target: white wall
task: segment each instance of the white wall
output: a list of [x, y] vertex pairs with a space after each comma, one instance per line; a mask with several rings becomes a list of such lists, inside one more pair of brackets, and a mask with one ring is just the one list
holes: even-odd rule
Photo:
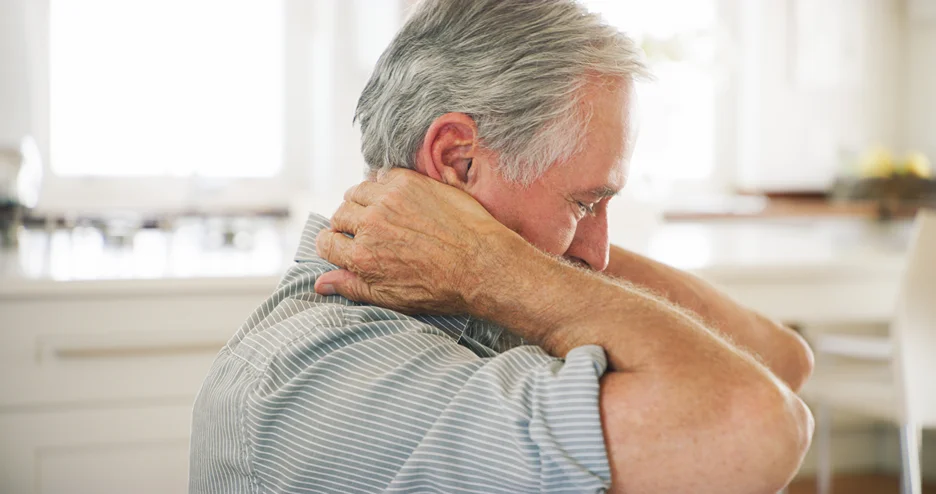
[[859, 151], [876, 142], [900, 148], [903, 144], [904, 117], [900, 100], [903, 77], [903, 35], [904, 9], [900, 0], [746, 0], [741, 2], [739, 107], [738, 184], [743, 189], [768, 190], [787, 189], [820, 190], [828, 185], [838, 169], [844, 152]]
[[911, 18], [906, 34], [907, 58], [906, 93], [906, 145], [908, 149], [917, 149], [928, 155], [932, 161], [936, 162], [936, 0], [928, 0], [934, 7], [932, 16]]
[[[366, 164], [360, 152], [360, 134], [352, 121], [358, 98], [370, 76], [373, 65], [402, 23], [405, 3], [380, 0], [317, 0], [306, 4], [306, 40], [298, 40], [307, 50], [311, 61], [311, 72], [308, 76], [311, 115], [308, 138], [305, 142], [311, 167], [301, 196], [294, 201], [293, 210], [304, 219], [303, 212], [312, 210], [329, 216], [341, 202], [345, 189], [363, 180]], [[292, 0], [296, 5], [304, 0]]]
[[30, 100], [29, 81], [26, 62], [25, 9], [22, 0], [0, 0], [0, 147], [17, 146], [20, 138], [30, 132]]

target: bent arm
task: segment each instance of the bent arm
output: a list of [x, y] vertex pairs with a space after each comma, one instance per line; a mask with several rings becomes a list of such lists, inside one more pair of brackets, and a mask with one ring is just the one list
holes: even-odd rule
[[473, 313], [516, 330], [554, 355], [562, 358], [573, 348], [593, 343], [605, 348], [611, 371], [602, 379], [601, 396], [602, 421], [614, 488], [627, 493], [653, 492], [742, 493], [779, 491], [795, 473], [809, 444], [813, 421], [804, 404], [758, 361], [670, 303], [630, 285], [617, 283], [555, 261], [521, 241], [510, 246], [511, 255], [496, 255], [499, 278], [468, 298]]
[[[767, 368], [688, 312], [637, 287], [574, 268], [545, 254], [499, 223], [467, 194], [403, 169], [352, 189], [332, 220], [333, 231], [318, 235], [318, 251], [325, 258], [350, 270], [323, 274], [316, 282], [316, 290], [324, 294], [339, 293], [349, 298], [403, 311], [439, 310], [470, 314], [499, 323], [557, 357], [565, 358], [572, 349], [591, 344], [603, 348], [611, 370], [601, 378], [600, 405], [602, 428], [614, 489], [629, 493], [691, 492], [698, 493], [765, 493], [778, 491], [794, 474], [808, 446], [812, 430], [812, 418], [802, 402]], [[353, 241], [341, 232], [354, 233]]]
[[736, 344], [759, 356], [767, 367], [793, 390], [798, 391], [813, 371], [813, 354], [801, 336], [790, 329], [754, 311], [742, 306], [708, 283], [693, 275], [612, 245], [609, 264], [606, 274], [646, 288], [670, 301], [695, 313], [705, 322], [726, 335]]

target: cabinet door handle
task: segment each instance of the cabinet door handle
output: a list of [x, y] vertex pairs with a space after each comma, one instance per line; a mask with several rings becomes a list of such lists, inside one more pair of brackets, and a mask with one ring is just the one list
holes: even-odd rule
[[216, 353], [226, 344], [226, 340], [215, 335], [178, 333], [170, 334], [147, 332], [136, 334], [100, 334], [76, 336], [65, 339], [57, 338], [43, 346], [47, 349], [48, 356], [57, 360], [68, 360], [72, 361], [116, 358], [161, 357], [211, 353]]

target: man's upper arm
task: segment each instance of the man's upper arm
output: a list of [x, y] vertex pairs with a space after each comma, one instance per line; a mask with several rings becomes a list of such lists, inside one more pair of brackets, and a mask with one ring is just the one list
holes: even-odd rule
[[549, 357], [536, 347], [521, 347], [484, 360], [442, 335], [418, 331], [406, 331], [347, 344], [305, 367], [258, 399], [250, 414], [261, 430], [255, 443], [258, 473], [279, 472], [267, 479], [287, 492], [311, 485], [344, 486], [347, 492], [385, 490], [440, 490], [450, 492], [598, 492], [610, 486], [610, 475], [598, 409], [599, 379], [605, 368], [604, 352], [598, 347], [582, 347], [571, 352], [565, 361]]
[[803, 435], [790, 434], [797, 427], [788, 418], [808, 412], [798, 399], [776, 386], [776, 393], [730, 386], [726, 381], [723, 386], [692, 386], [674, 376], [635, 372], [608, 372], [601, 380], [601, 413], [613, 483], [612, 491], [632, 494], [674, 492], [725, 494], [775, 493], [780, 490], [798, 469], [804, 440], [808, 443], [809, 431], [799, 431]]

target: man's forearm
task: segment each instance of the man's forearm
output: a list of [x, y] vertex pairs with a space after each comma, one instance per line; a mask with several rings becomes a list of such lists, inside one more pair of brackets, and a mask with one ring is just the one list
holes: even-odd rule
[[[563, 357], [570, 349], [587, 344], [596, 344], [605, 348], [612, 369], [624, 371], [664, 368], [668, 370], [675, 368], [687, 369], [697, 366], [708, 371], [724, 366], [748, 365], [757, 373], [762, 366], [744, 352], [737, 349], [716, 332], [711, 331], [698, 319], [673, 306], [668, 302], [637, 287], [614, 281], [559, 262], [525, 243], [517, 243], [511, 253], [491, 259], [507, 259], [507, 265], [499, 264], [486, 271], [497, 273], [498, 282], [479, 283], [480, 288], [469, 303], [474, 314], [511, 328], [556, 356]], [[519, 255], [515, 250], [525, 250]]]
[[[567, 264], [545, 254], [519, 239], [512, 243], [492, 242], [485, 255], [477, 256], [472, 272], [481, 275], [465, 298], [472, 314], [510, 328], [556, 357], [565, 357], [574, 348], [592, 343], [605, 349], [610, 369], [601, 379], [600, 408], [612, 479], [621, 490], [629, 488], [634, 468], [646, 468], [639, 460], [651, 457], [656, 464], [665, 457], [675, 472], [691, 471], [709, 458], [705, 471], [691, 474], [694, 480], [711, 471], [730, 476], [736, 483], [743, 474], [777, 491], [798, 467], [811, 435], [811, 419], [807, 407], [761, 363], [705, 326], [699, 318], [644, 290]], [[641, 492], [663, 492], [656, 483], [635, 488]], [[652, 453], [644, 444], [662, 441], [669, 445]], [[715, 455], [702, 460], [697, 452], [711, 449]], [[723, 470], [724, 458], [729, 458], [734, 467]]]
[[761, 315], [738, 304], [706, 282], [692, 275], [612, 245], [609, 264], [605, 274], [644, 287], [674, 303], [695, 313], [708, 325], [728, 336], [737, 345], [758, 355], [768, 368], [793, 389], [798, 390], [812, 371], [812, 354], [805, 342], [797, 333]]

